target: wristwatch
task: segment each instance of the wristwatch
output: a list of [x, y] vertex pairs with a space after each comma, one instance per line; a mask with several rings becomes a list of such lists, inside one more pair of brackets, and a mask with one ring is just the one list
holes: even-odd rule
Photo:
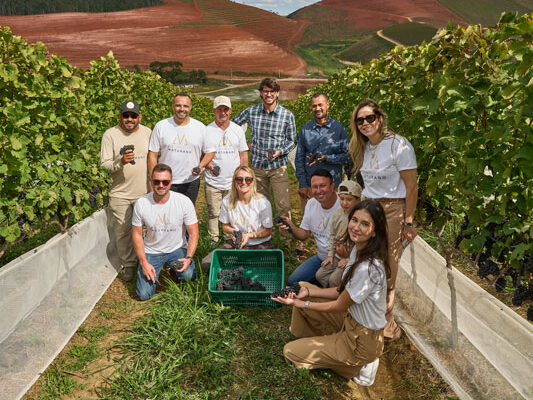
[[304, 307], [307, 311], [309, 308], [310, 301], [308, 299], [305, 303]]
[[413, 223], [411, 222], [404, 222], [404, 225], [408, 227], [413, 227]]
[[185, 256], [184, 258], [188, 259], [192, 261], [193, 261], [193, 257], [189, 256]]

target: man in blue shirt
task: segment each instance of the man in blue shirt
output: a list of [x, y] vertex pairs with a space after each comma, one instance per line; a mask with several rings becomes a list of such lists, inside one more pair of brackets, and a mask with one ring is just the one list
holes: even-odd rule
[[245, 122], [250, 126], [251, 132], [251, 165], [256, 177], [258, 191], [270, 200], [270, 186], [272, 186], [276, 210], [279, 215], [290, 217], [290, 204], [289, 181], [287, 170], [288, 153], [296, 146], [296, 129], [294, 115], [288, 110], [280, 105], [278, 101], [280, 86], [274, 78], [265, 78], [260, 82], [259, 91], [263, 102], [248, 107], [234, 118], [233, 122], [242, 126]]
[[314, 115], [314, 119], [306, 123], [301, 129], [299, 134], [298, 145], [295, 162], [296, 174], [299, 184], [299, 193], [303, 210], [306, 203], [311, 196], [310, 184], [312, 173], [318, 169], [325, 169], [332, 175], [336, 188], [343, 179], [343, 164], [349, 162], [350, 158], [348, 151], [348, 136], [344, 126], [339, 122], [329, 117], [328, 112], [330, 105], [327, 96], [323, 93], [318, 93], [311, 98], [311, 108]]

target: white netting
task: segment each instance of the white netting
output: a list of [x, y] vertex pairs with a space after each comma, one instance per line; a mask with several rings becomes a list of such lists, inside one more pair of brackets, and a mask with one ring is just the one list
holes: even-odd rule
[[106, 211], [101, 210], [73, 227], [67, 233], [57, 235], [45, 244], [23, 255], [0, 269], [0, 399], [18, 399], [29, 389], [38, 376], [53, 360], [73, 335], [116, 276], [120, 268], [114, 245], [108, 232]]
[[481, 288], [455, 269], [447, 270], [444, 258], [418, 237], [404, 252], [397, 281], [395, 313], [401, 325], [420, 350], [431, 362], [462, 399], [533, 399], [533, 325]]

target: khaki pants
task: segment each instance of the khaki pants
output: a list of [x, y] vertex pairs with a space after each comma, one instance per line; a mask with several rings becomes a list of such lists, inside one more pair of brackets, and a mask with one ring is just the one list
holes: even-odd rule
[[[364, 365], [370, 363], [380, 356], [383, 350], [383, 330], [371, 330], [356, 322], [348, 312], [342, 313], [331, 313], [308, 310], [293, 307], [291, 323], [291, 331], [294, 336], [302, 338], [286, 344], [284, 348], [284, 357], [298, 368], [313, 369], [331, 369], [349, 379], [356, 375]], [[313, 302], [326, 302], [332, 300], [319, 298], [308, 298]], [[314, 287], [306, 282], [300, 282], [301, 286]]]
[[219, 220], [220, 208], [222, 203], [222, 199], [229, 193], [229, 190], [222, 190], [205, 183], [204, 187], [205, 191], [205, 197], [207, 206], [208, 214], [207, 228], [210, 236], [211, 241], [217, 242], [219, 238]]
[[290, 203], [289, 180], [286, 165], [277, 169], [267, 170], [252, 168], [256, 176], [257, 184], [257, 190], [267, 198], [270, 200], [270, 185], [272, 188], [277, 215], [286, 216], [290, 218], [290, 213], [291, 207]]
[[132, 235], [132, 219], [133, 207], [136, 201], [137, 200], [132, 200], [113, 197], [109, 197], [109, 207], [112, 212], [112, 225], [116, 238], [116, 245], [121, 264], [124, 268], [129, 267], [137, 267], [137, 257], [133, 248]]
[[387, 223], [388, 240], [389, 246], [388, 260], [391, 271], [391, 276], [387, 281], [387, 308], [386, 315], [387, 323], [384, 329], [384, 334], [386, 338], [395, 339], [401, 335], [401, 330], [394, 320], [393, 312], [395, 292], [395, 283], [398, 271], [402, 250], [401, 239], [401, 235], [405, 213], [405, 202], [380, 202], [385, 212]]
[[320, 268], [316, 273], [315, 278], [324, 288], [334, 287], [338, 287], [342, 279], [342, 276], [344, 272], [344, 268], [338, 268], [337, 265], [340, 259], [335, 255], [332, 263]]

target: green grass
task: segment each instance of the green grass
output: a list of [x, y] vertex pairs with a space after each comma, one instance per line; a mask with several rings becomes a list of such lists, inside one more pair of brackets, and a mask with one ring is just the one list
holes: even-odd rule
[[300, 43], [305, 44], [316, 42], [341, 41], [348, 40], [353, 42], [354, 41], [368, 33], [363, 30], [357, 30], [347, 21], [343, 19], [332, 21], [326, 21], [320, 20], [308, 26], [304, 32], [300, 41]]
[[314, 72], [319, 68], [324, 74], [329, 75], [333, 74], [345, 68], [345, 65], [341, 63], [335, 58], [334, 54], [350, 46], [354, 42], [348, 41], [335, 41], [331, 42], [316, 42], [301, 46], [296, 49], [296, 53], [302, 57], [308, 63], [308, 72]]
[[408, 23], [395, 24], [383, 29], [383, 34], [388, 37], [401, 43], [406, 46], [421, 44], [424, 40], [428, 43], [438, 30], [430, 25], [413, 22], [406, 22]]
[[531, 0], [480, 0], [476, 1], [452, 0], [439, 0], [440, 3], [454, 12], [464, 19], [468, 24], [481, 24], [485, 26], [494, 26], [497, 22], [502, 12], [506, 11], [508, 12], [515, 11], [521, 14], [528, 13], [533, 11], [533, 5]]
[[357, 42], [345, 50], [335, 54], [340, 59], [352, 62], [360, 62], [364, 64], [382, 54], [386, 53], [396, 46], [395, 45], [375, 35], [372, 36]]

